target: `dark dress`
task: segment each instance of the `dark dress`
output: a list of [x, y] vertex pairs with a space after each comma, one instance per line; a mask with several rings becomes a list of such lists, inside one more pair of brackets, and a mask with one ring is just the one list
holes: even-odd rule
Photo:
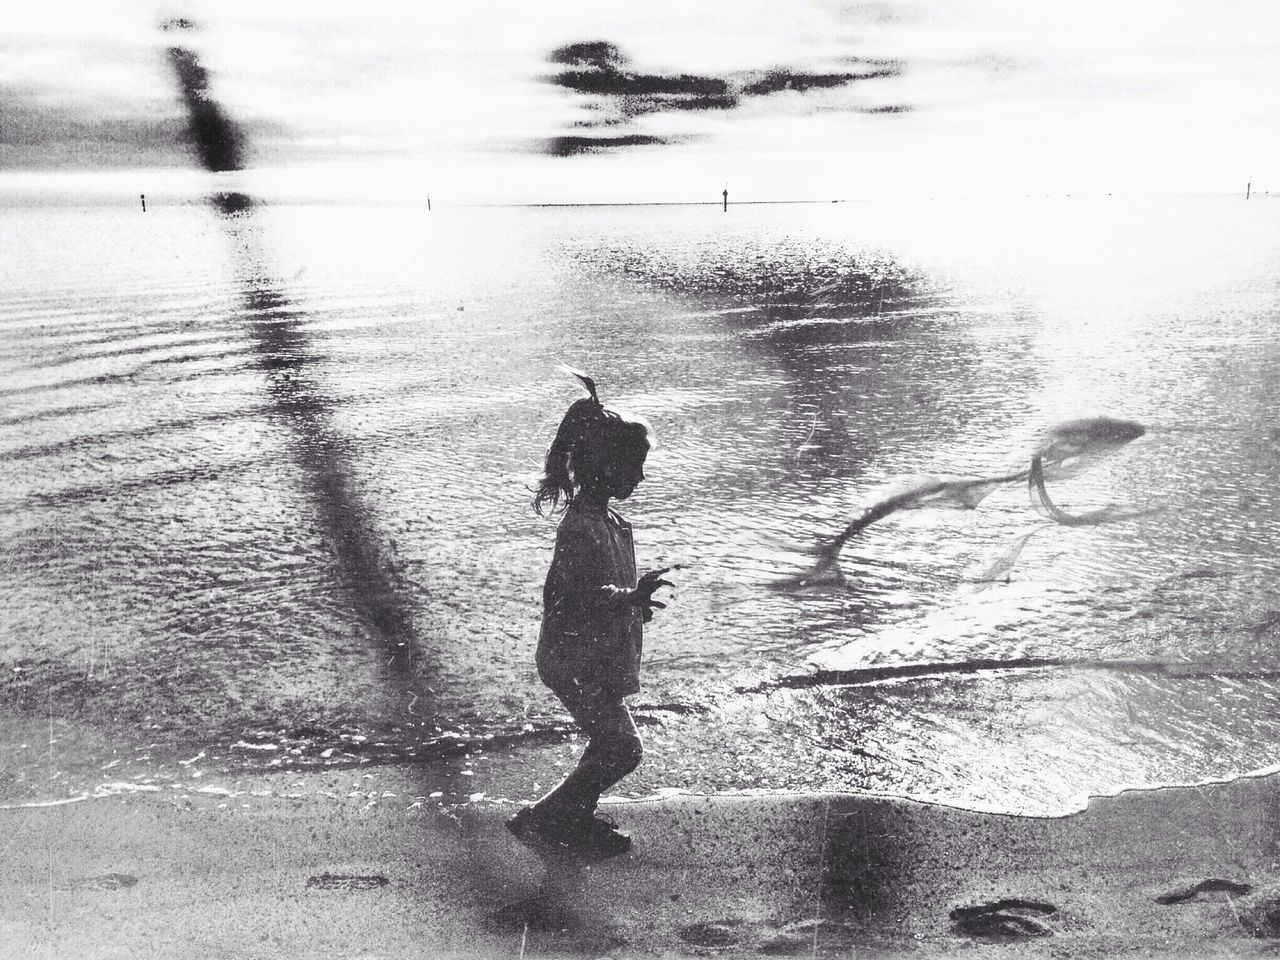
[[544, 588], [544, 611], [536, 658], [540, 677], [555, 693], [575, 695], [598, 691], [618, 699], [638, 692], [643, 630], [642, 610], [630, 603], [637, 579], [631, 524], [611, 510], [599, 515], [570, 505], [558, 526], [554, 555]]

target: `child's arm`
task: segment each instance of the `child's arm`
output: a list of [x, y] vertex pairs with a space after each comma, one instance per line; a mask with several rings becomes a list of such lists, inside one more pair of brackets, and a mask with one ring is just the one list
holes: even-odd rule
[[670, 582], [660, 579], [667, 569], [647, 572], [635, 586], [609, 582], [609, 574], [615, 567], [607, 532], [571, 520], [562, 524], [557, 535], [556, 552], [547, 586], [547, 601], [563, 613], [585, 617], [614, 616], [637, 609], [641, 610], [645, 620], [651, 619], [653, 608], [666, 606], [653, 598], [654, 591]]
[[654, 609], [666, 609], [666, 604], [653, 598], [653, 593], [662, 586], [674, 586], [670, 581], [662, 579], [662, 575], [670, 571], [670, 567], [649, 571], [640, 577], [631, 599], [632, 604], [641, 608], [644, 622], [649, 622], [653, 616]]

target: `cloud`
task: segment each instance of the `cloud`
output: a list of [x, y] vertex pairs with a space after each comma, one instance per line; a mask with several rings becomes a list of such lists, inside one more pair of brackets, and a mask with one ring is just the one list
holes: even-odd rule
[[830, 73], [806, 73], [780, 69], [770, 70], [760, 79], [744, 86], [741, 93], [745, 96], [765, 96], [782, 92], [804, 92], [814, 89], [828, 89], [842, 87], [861, 80], [886, 78], [899, 76], [902, 72], [901, 64], [891, 61], [881, 61], [880, 65], [858, 72]]
[[584, 94], [618, 99], [627, 115], [678, 109], [727, 109], [737, 105], [737, 97], [731, 92], [729, 83], [721, 78], [686, 74], [670, 75], [637, 73], [626, 69], [628, 60], [614, 44], [603, 40], [571, 44], [554, 50], [548, 58], [550, 62], [569, 67], [549, 78], [553, 84]]
[[[634, 71], [629, 57], [614, 43], [602, 40], [576, 42], [555, 48], [546, 60], [562, 68], [547, 78], [552, 85], [580, 94], [592, 115], [573, 124], [577, 128], [612, 128], [639, 117], [657, 113], [731, 111], [749, 100], [791, 94], [836, 90], [863, 81], [896, 77], [902, 73], [902, 64], [894, 60], [853, 60], [860, 69], [836, 72], [809, 72], [782, 67], [762, 71], [738, 72], [720, 76], [685, 73], [649, 73]], [[597, 137], [565, 136], [548, 138], [541, 143], [542, 151], [553, 156], [566, 156], [628, 147], [685, 142], [692, 138], [635, 133]], [[868, 107], [864, 104], [850, 103], [835, 108], [855, 113], [902, 113], [910, 109], [901, 105]]]
[[561, 157], [603, 152], [622, 147], [665, 145], [678, 141], [674, 139], [647, 135], [632, 134], [612, 137], [567, 136], [550, 138], [544, 142], [543, 151], [552, 156]]

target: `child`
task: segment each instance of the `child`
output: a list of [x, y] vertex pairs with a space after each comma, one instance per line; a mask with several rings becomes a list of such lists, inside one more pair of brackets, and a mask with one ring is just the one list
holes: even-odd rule
[[631, 525], [609, 507], [609, 499], [625, 500], [644, 477], [643, 465], [652, 440], [647, 424], [603, 407], [591, 378], [572, 370], [591, 395], [571, 404], [546, 455], [544, 472], [532, 502], [537, 511], [562, 509], [553, 558], [544, 589], [544, 611], [536, 657], [539, 676], [561, 701], [590, 740], [576, 767], [558, 787], [511, 819], [506, 826], [520, 841], [582, 850], [606, 857], [629, 851], [631, 839], [594, 811], [602, 793], [639, 766], [643, 746], [623, 697], [638, 692], [643, 626], [663, 604], [652, 597], [659, 587], [672, 585], [661, 577], [669, 568], [647, 572], [637, 580]]

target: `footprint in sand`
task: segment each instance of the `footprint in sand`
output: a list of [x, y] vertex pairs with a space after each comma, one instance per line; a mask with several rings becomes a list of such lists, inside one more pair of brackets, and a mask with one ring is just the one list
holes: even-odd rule
[[741, 936], [739, 929], [742, 925], [742, 920], [722, 920], [711, 922], [701, 922], [684, 927], [679, 932], [680, 938], [691, 945], [703, 947], [721, 947], [734, 946], [740, 942]]
[[1234, 895], [1248, 894], [1252, 888], [1250, 884], [1221, 878], [1208, 878], [1198, 881], [1183, 883], [1154, 898], [1157, 903], [1167, 905], [1180, 903], [1197, 898], [1201, 893], [1212, 892], [1224, 892]]
[[337, 890], [365, 890], [378, 888], [389, 885], [389, 879], [382, 875], [351, 875], [325, 873], [309, 877], [306, 882], [306, 889]]
[[490, 930], [516, 936], [522, 940], [532, 935], [550, 936], [569, 935], [576, 948], [573, 955], [609, 957], [628, 945], [629, 939], [622, 930], [596, 919], [579, 917], [569, 905], [556, 903], [535, 894], [520, 901], [509, 904], [485, 916], [483, 923]]
[[986, 904], [953, 909], [950, 914], [958, 932], [972, 936], [1001, 937], [1038, 937], [1052, 935], [1053, 931], [1048, 925], [1036, 916], [1051, 916], [1057, 913], [1057, 908], [1051, 904], [1018, 898], [1009, 898]]
[[767, 956], [791, 956], [810, 951], [813, 943], [812, 937], [807, 939], [791, 935], [782, 934], [768, 939], [759, 944], [756, 951]]
[[566, 906], [536, 896], [532, 896], [504, 906], [485, 917], [487, 924], [491, 929], [518, 932], [524, 929], [540, 932], [551, 932], [579, 928], [581, 923], [573, 911]]
[[138, 877], [121, 873], [109, 873], [100, 876], [72, 879], [66, 885], [66, 889], [79, 890], [116, 890], [129, 888], [135, 886], [138, 882]]

